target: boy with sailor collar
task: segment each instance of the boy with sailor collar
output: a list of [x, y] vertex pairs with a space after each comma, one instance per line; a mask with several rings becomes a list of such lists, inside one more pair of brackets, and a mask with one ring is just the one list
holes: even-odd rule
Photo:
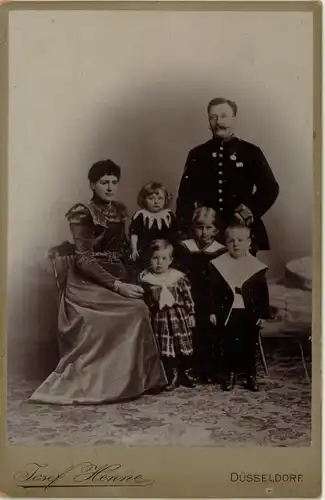
[[225, 230], [225, 240], [227, 252], [211, 261], [209, 279], [210, 298], [209, 303], [211, 323], [217, 327], [217, 335], [220, 335], [222, 345], [223, 375], [222, 389], [228, 391], [233, 389], [237, 373], [244, 373], [247, 381], [246, 387], [250, 390], [257, 391], [258, 387], [256, 379], [256, 350], [258, 339], [258, 334], [264, 319], [269, 318], [269, 295], [265, 274], [268, 267], [250, 253], [250, 247], [251, 241], [249, 228], [236, 221]]
[[192, 368], [192, 374], [197, 381], [205, 384], [216, 380], [217, 372], [217, 361], [218, 347], [213, 325], [210, 322], [206, 299], [209, 262], [226, 251], [226, 249], [217, 239], [219, 232], [220, 221], [218, 215], [214, 209], [209, 207], [197, 207], [194, 213], [192, 221], [192, 237], [181, 242], [178, 251], [178, 266], [188, 277], [191, 284], [193, 298], [195, 305], [196, 326], [193, 332], [193, 351], [194, 349]]

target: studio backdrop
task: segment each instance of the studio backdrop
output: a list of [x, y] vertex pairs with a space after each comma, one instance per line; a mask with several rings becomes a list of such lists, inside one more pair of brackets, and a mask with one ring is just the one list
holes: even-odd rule
[[8, 317], [9, 372], [33, 377], [35, 369], [50, 372], [56, 328], [56, 290], [47, 255], [48, 249], [71, 237], [64, 213], [77, 201], [86, 202], [91, 195], [87, 182], [87, 172], [92, 163], [100, 159], [111, 158], [122, 167], [120, 198], [127, 206], [131, 215], [136, 208], [136, 196], [143, 183], [154, 180], [164, 183], [175, 198], [188, 150], [210, 138], [206, 109], [207, 102], [214, 97], [223, 96], [237, 102], [239, 108], [236, 131], [239, 136], [259, 146], [267, 158], [280, 186], [279, 198], [264, 219], [270, 237], [271, 251], [261, 256], [270, 267], [269, 278], [280, 276], [288, 259], [311, 254], [313, 95], [312, 72], [312, 13], [248, 12], [122, 11], [58, 11], [14, 12], [10, 14], [9, 64], [10, 86], [9, 126]]

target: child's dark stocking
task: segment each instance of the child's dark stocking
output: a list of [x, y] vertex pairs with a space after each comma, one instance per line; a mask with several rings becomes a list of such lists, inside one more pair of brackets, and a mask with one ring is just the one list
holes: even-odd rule
[[173, 358], [164, 357], [163, 359], [163, 363], [168, 383], [166, 390], [170, 391], [174, 389], [177, 385], [177, 375], [176, 364], [176, 360]]
[[182, 385], [183, 386], [192, 388], [196, 386], [195, 385], [193, 381], [188, 377], [187, 372], [190, 366], [190, 359], [192, 359], [188, 356], [180, 355], [176, 357], [177, 363], [177, 379], [178, 385]]

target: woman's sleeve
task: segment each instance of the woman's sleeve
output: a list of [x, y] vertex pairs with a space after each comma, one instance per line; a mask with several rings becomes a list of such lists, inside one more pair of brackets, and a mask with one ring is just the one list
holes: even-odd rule
[[106, 271], [94, 254], [93, 247], [94, 238], [93, 233], [93, 221], [87, 207], [79, 205], [68, 211], [67, 217], [74, 240], [75, 244], [76, 262], [76, 266], [87, 276], [106, 288], [114, 289], [114, 283], [117, 279], [113, 275]]
[[183, 301], [183, 304], [185, 308], [189, 315], [194, 315], [195, 313], [195, 307], [191, 292], [191, 287], [189, 281], [185, 276], [181, 280], [181, 293]]

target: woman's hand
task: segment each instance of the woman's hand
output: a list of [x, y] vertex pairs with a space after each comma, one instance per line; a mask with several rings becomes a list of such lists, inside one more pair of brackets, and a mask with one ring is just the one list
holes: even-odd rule
[[189, 326], [192, 328], [196, 327], [195, 326], [195, 317], [194, 315], [190, 315], [189, 318]]
[[125, 297], [130, 298], [138, 299], [142, 298], [144, 291], [142, 287], [137, 285], [127, 283], [119, 282], [115, 284], [115, 288], [116, 292]]
[[217, 324], [217, 319], [215, 314], [211, 314], [210, 317], [210, 321], [215, 327]]

